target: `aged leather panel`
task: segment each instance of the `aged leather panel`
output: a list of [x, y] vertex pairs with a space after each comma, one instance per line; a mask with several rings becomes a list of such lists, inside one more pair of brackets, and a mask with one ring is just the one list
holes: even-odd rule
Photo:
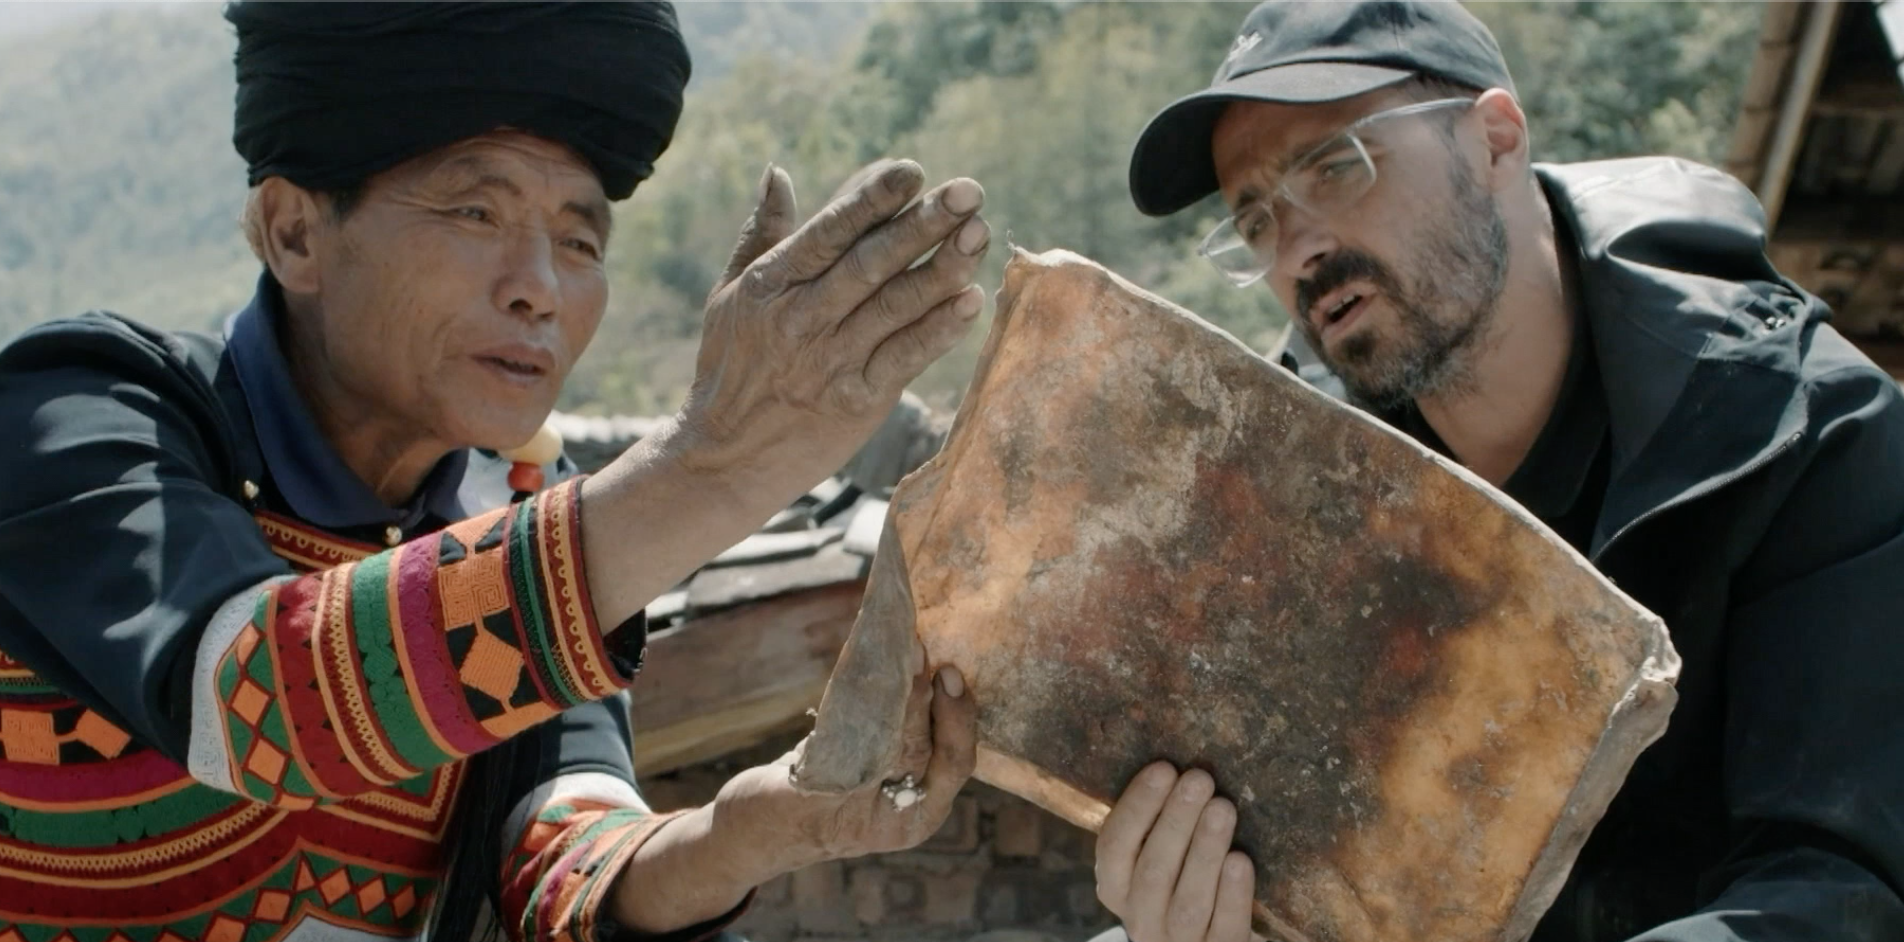
[[1209, 769], [1240, 811], [1237, 842], [1258, 864], [1256, 931], [1293, 942], [1521, 940], [1530, 932], [1639, 752], [1665, 730], [1679, 664], [1664, 627], [1523, 510], [1477, 478], [1362, 413], [1318, 393], [1216, 329], [1074, 254], [1015, 254], [977, 373], [942, 453], [897, 487], [862, 614], [832, 679], [797, 779], [812, 788], [858, 787], [893, 768], [912, 635], [923, 638], [932, 664], [956, 663], [980, 703], [980, 777], [1094, 831], [1125, 783], [1153, 758]]

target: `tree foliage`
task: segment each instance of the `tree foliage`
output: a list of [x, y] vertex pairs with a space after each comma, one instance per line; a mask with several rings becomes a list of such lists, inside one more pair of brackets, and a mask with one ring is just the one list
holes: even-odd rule
[[[1010, 245], [1078, 250], [1264, 348], [1285, 323], [1266, 290], [1235, 291], [1192, 253], [1197, 238], [1223, 214], [1214, 199], [1162, 221], [1137, 214], [1125, 189], [1130, 145], [1146, 120], [1174, 97], [1204, 87], [1250, 6], [1238, 3], [966, 3], [679, 3], [697, 68], [677, 137], [652, 179], [621, 207], [610, 255], [611, 311], [564, 395], [563, 408], [652, 414], [674, 409], [690, 380], [701, 307], [770, 160], [789, 169], [808, 213], [861, 164], [884, 155], [917, 158], [934, 179], [969, 174], [984, 184], [995, 246], [982, 278], [994, 289]], [[0, 239], [0, 334], [90, 307], [108, 307], [167, 326], [208, 328], [248, 296], [257, 270], [234, 225], [243, 196], [243, 167], [230, 149], [231, 37], [211, 6], [121, 10], [78, 27], [0, 46]], [[1759, 4], [1654, 2], [1527, 2], [1472, 5], [1500, 40], [1532, 124], [1537, 158], [1555, 161], [1667, 152], [1713, 163], [1723, 156], [1761, 13]], [[975, 358], [983, 323], [969, 342], [922, 378], [915, 389], [941, 405], [957, 401]]]

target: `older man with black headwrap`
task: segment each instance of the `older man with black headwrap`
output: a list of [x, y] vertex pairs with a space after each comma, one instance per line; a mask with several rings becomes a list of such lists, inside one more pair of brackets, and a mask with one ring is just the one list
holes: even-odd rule
[[251, 169], [244, 230], [264, 266], [255, 298], [218, 337], [163, 332], [102, 312], [40, 326], [0, 350], [0, 437], [13, 443], [0, 509], [0, 939], [207, 940], [464, 939], [486, 894], [513, 936], [564, 939], [710, 935], [731, 921], [755, 884], [814, 861], [910, 846], [934, 831], [973, 764], [973, 712], [958, 675], [919, 662], [910, 747], [892, 773], [921, 780], [917, 802], [802, 792], [782, 763], [742, 772], [709, 807], [655, 815], [634, 791], [622, 692], [642, 662], [644, 604], [848, 460], [919, 372], [967, 332], [982, 298], [970, 279], [988, 241], [978, 185], [962, 178], [926, 192], [916, 164], [889, 165], [797, 229], [790, 180], [770, 167], [739, 245], [709, 300], [696, 380], [678, 419], [592, 478], [579, 478], [537, 431], [605, 310], [609, 202], [629, 195], [670, 141], [689, 67], [671, 8], [664, 4], [240, 4], [226, 11], [238, 34], [236, 145]]

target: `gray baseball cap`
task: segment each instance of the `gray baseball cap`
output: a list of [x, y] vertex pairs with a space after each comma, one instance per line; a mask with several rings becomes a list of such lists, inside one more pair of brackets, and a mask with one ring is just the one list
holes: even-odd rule
[[1248, 100], [1297, 104], [1322, 103], [1350, 98], [1424, 75], [1480, 90], [1498, 87], [1514, 91], [1500, 48], [1486, 26], [1454, 0], [1266, 0], [1249, 13], [1209, 88], [1173, 102], [1152, 118], [1136, 141], [1128, 181], [1137, 208], [1151, 216], [1164, 216], [1184, 208], [1218, 189], [1210, 143], [1216, 122], [1231, 102]]

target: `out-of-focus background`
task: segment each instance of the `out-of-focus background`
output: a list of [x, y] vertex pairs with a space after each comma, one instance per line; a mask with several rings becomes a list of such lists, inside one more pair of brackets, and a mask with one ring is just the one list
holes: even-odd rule
[[[1125, 188], [1129, 146], [1144, 121], [1171, 98], [1204, 86], [1249, 6], [1229, 3], [772, 3], [683, 3], [677, 7], [694, 57], [694, 79], [676, 140], [652, 179], [618, 210], [610, 316], [562, 398], [564, 412], [654, 415], [673, 411], [689, 380], [702, 300], [725, 258], [765, 161], [788, 167], [808, 212], [863, 162], [887, 155], [917, 158], [935, 180], [963, 173], [983, 182], [998, 242], [984, 284], [995, 289], [1004, 244], [1079, 250], [1262, 347], [1283, 323], [1266, 289], [1237, 291], [1210, 272], [1191, 246], [1221, 214], [1215, 203], [1160, 221], [1136, 213]], [[166, 327], [212, 328], [250, 295], [256, 268], [234, 223], [244, 194], [243, 166], [230, 147], [233, 37], [214, 3], [17, 3], [0, 5], [0, 338], [37, 321], [103, 307]], [[1765, 7], [1750, 2], [1477, 3], [1507, 53], [1544, 160], [1666, 152], [1718, 164], [1725, 160]], [[914, 387], [936, 407], [954, 403], [973, 364], [981, 332]]]
[[[1214, 201], [1162, 221], [1137, 214], [1124, 187], [1129, 145], [1145, 120], [1171, 99], [1205, 85], [1250, 5], [1233, 3], [766, 3], [679, 3], [696, 70], [677, 138], [652, 179], [618, 209], [609, 316], [564, 393], [559, 417], [572, 456], [596, 467], [678, 405], [690, 378], [703, 298], [727, 254], [767, 160], [789, 168], [808, 212], [863, 163], [882, 156], [916, 157], [934, 179], [969, 174], [985, 184], [996, 245], [982, 281], [996, 289], [1005, 244], [1078, 250], [1217, 323], [1260, 350], [1273, 345], [1285, 322], [1266, 289], [1234, 290], [1191, 252], [1222, 213]], [[1759, 193], [1773, 222], [1770, 254], [1784, 272], [1833, 304], [1840, 328], [1894, 372], [1904, 373], [1904, 0], [1824, 2], [1554, 2], [1470, 4], [1501, 42], [1532, 125], [1537, 158], [1556, 162], [1664, 152], [1726, 168]], [[233, 39], [215, 3], [0, 3], [0, 342], [38, 321], [103, 307], [168, 328], [214, 329], [251, 294], [257, 268], [235, 224], [244, 194], [243, 166], [230, 147]], [[965, 346], [928, 371], [875, 450], [652, 607], [651, 667], [635, 690], [636, 761], [645, 792], [659, 808], [706, 800], [734, 769], [775, 757], [799, 737], [853, 617], [878, 528], [880, 491], [936, 447], [935, 424], [957, 406], [984, 332], [982, 324]], [[974, 783], [941, 833], [915, 852], [815, 867], [768, 884], [740, 928], [761, 942], [1057, 942], [1080, 939], [1112, 922], [1094, 899], [1090, 836], [1011, 796]]]

